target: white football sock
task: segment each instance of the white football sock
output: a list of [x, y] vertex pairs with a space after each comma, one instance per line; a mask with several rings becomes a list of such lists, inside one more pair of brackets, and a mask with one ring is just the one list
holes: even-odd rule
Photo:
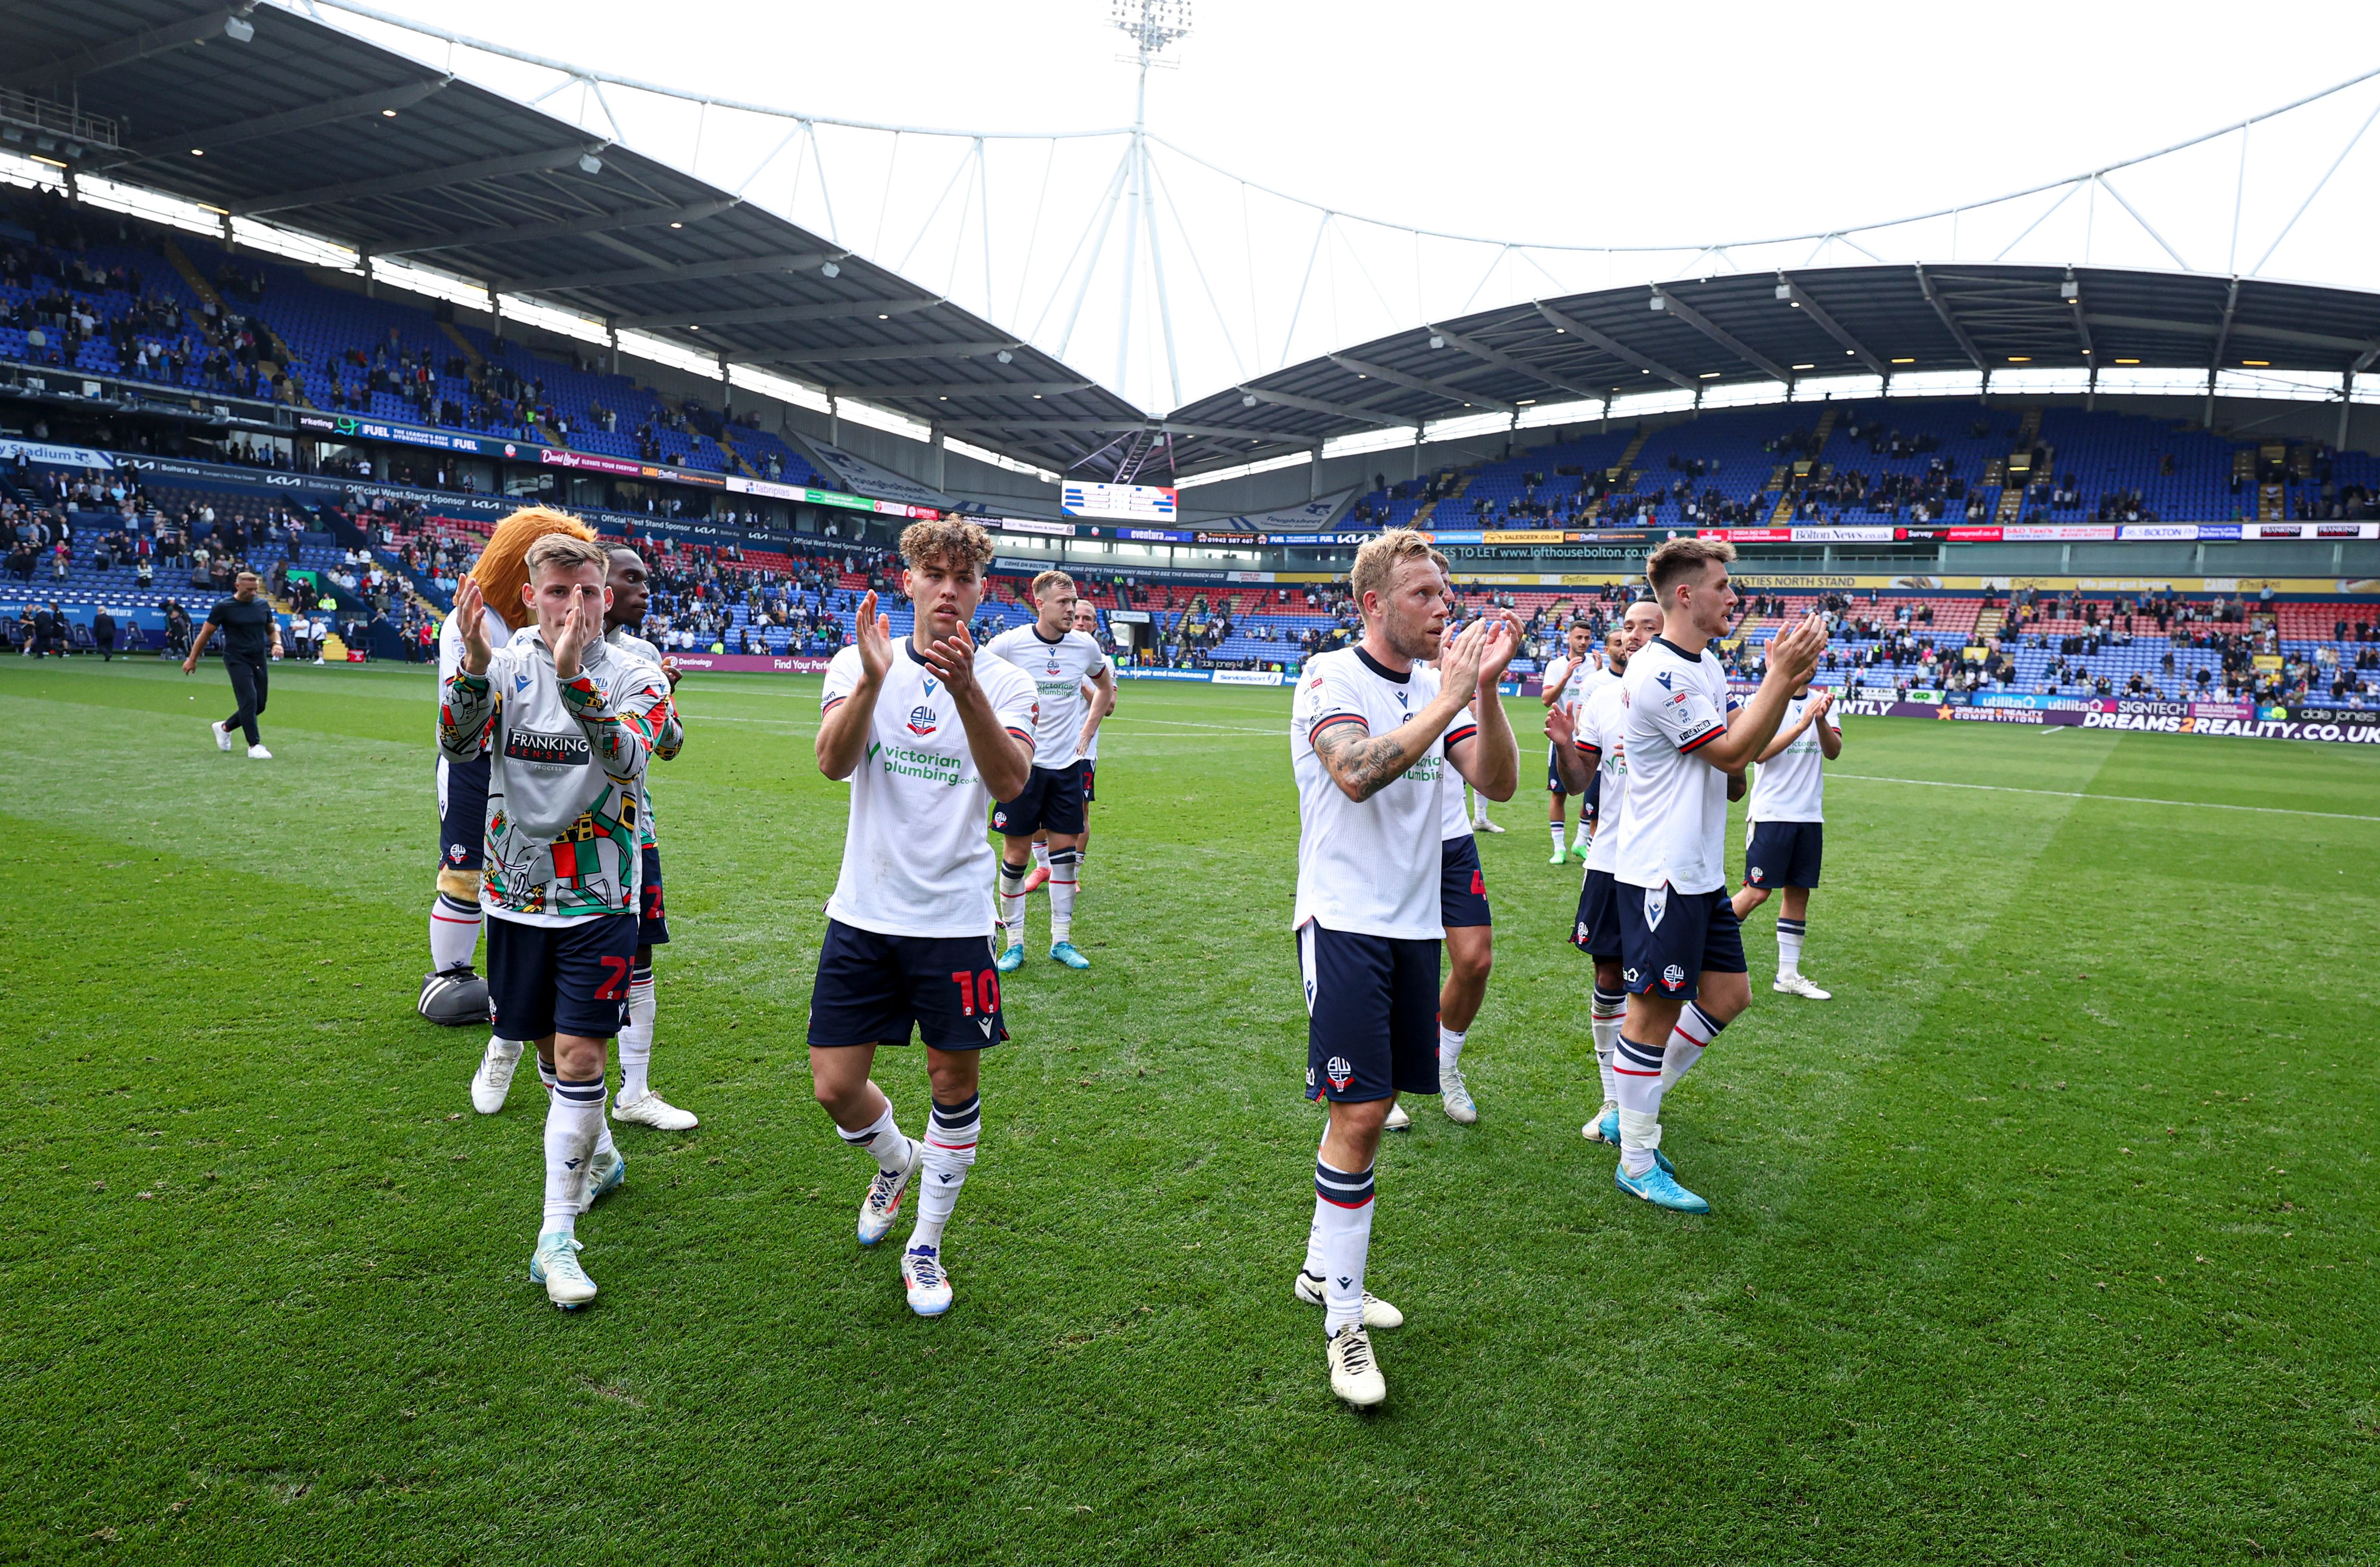
[[1779, 917], [1776, 926], [1779, 956], [1778, 972], [1779, 978], [1797, 975], [1799, 961], [1806, 933], [1806, 920], [1791, 920]]
[[999, 890], [1002, 923], [1008, 932], [1007, 946], [1022, 945], [1025, 924], [1025, 895], [1021, 887], [1027, 869], [1024, 865], [1011, 866], [1003, 858], [999, 872]]
[[1558, 855], [1566, 852], [1566, 824], [1560, 819], [1553, 819], [1549, 824], [1553, 847]]
[[1660, 1085], [1663, 1096], [1696, 1063], [1725, 1025], [1713, 1020], [1694, 1002], [1688, 1002], [1683, 1008], [1664, 1053]]
[[1362, 1297], [1376, 1192], [1373, 1170], [1351, 1172], [1339, 1170], [1318, 1157], [1316, 1172], [1317, 1204], [1310, 1232], [1307, 1272], [1318, 1274], [1324, 1282], [1326, 1338], [1362, 1322]]
[[[607, 1117], [599, 1119], [597, 1136], [593, 1152], [599, 1155], [617, 1153]], [[540, 1079], [551, 1100], [556, 1088], [557, 1080], [552, 1063], [540, 1056], [537, 1060]]]
[[954, 1106], [934, 1101], [924, 1148], [917, 1221], [907, 1246], [929, 1245], [939, 1249], [943, 1233], [976, 1156], [980, 1126], [980, 1094]]
[[603, 1076], [581, 1081], [554, 1079], [544, 1130], [545, 1186], [541, 1233], [572, 1234], [587, 1177], [587, 1166], [595, 1150], [597, 1136], [602, 1125], [606, 1090]]
[[1613, 1063], [1617, 1043], [1625, 1015], [1625, 992], [1607, 992], [1598, 988], [1594, 990], [1591, 1003], [1590, 1025], [1605, 1104], [1617, 1104], [1619, 1098]]
[[477, 905], [465, 903], [442, 892], [433, 902], [429, 923], [430, 947], [434, 973], [471, 965], [481, 931], [484, 915]]
[[1658, 1116], [1662, 1092], [1663, 1045], [1645, 1046], [1622, 1035], [1616, 1041], [1614, 1066], [1623, 1166], [1631, 1175], [1641, 1175], [1654, 1166], [1654, 1151], [1659, 1141]]
[[1572, 847], [1582, 849], [1587, 846], [1592, 832], [1592, 820], [1589, 814], [1583, 809], [1572, 838]]
[[644, 1098], [650, 1091], [649, 1080], [650, 1060], [655, 1031], [656, 1000], [653, 971], [649, 966], [633, 969], [628, 995], [627, 1020], [617, 1036], [617, 1050], [622, 1076], [619, 1099], [632, 1103]]
[[1459, 1068], [1459, 1058], [1467, 1036], [1467, 1031], [1458, 1032], [1448, 1029], [1441, 1024], [1439, 1027], [1439, 1054], [1441, 1070]]
[[1036, 864], [1045, 869], [1050, 865], [1050, 851], [1047, 843], [1036, 841], [1032, 845], [1033, 857]]
[[1050, 856], [1050, 879], [1047, 884], [1050, 898], [1051, 945], [1070, 941], [1072, 917], [1079, 888], [1079, 853], [1072, 849], [1061, 849]]
[[887, 1096], [882, 1114], [870, 1125], [856, 1131], [836, 1126], [837, 1134], [844, 1141], [868, 1153], [876, 1160], [881, 1172], [888, 1174], [897, 1173], [911, 1162], [913, 1144], [900, 1131], [895, 1122], [893, 1109]]

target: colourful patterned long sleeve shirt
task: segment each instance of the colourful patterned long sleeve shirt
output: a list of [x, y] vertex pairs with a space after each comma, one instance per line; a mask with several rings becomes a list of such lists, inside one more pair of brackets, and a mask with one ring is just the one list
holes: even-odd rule
[[533, 626], [493, 653], [485, 676], [456, 672], [442, 689], [438, 741], [445, 758], [465, 762], [485, 753], [491, 766], [480, 905], [491, 917], [551, 927], [637, 910], [644, 771], [663, 727], [674, 722], [665, 679], [658, 669], [599, 641], [588, 646], [577, 676], [563, 682], [538, 629]]

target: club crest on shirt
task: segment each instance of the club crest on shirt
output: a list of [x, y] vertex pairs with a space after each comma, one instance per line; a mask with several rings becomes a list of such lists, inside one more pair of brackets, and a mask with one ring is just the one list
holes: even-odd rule
[[1353, 1081], [1353, 1065], [1343, 1058], [1334, 1055], [1326, 1063], [1325, 1075], [1334, 1090], [1343, 1092]]
[[921, 704], [914, 708], [908, 717], [906, 727], [914, 735], [922, 736], [933, 734], [938, 727], [938, 716], [932, 707]]

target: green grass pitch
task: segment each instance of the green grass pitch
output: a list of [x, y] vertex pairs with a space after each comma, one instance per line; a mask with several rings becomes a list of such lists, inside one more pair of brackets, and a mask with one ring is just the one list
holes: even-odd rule
[[[1014, 1039], [986, 1062], [984, 1147], [947, 1242], [959, 1303], [937, 1322], [906, 1312], [892, 1245], [863, 1254], [851, 1233], [867, 1171], [810, 1102], [802, 1039], [809, 978], [843, 836], [844, 795], [812, 766], [816, 680], [693, 676], [682, 694], [691, 739], [656, 784], [676, 941], [662, 956], [656, 1087], [704, 1117], [695, 1134], [621, 1130], [630, 1180], [581, 1226], [601, 1303], [566, 1318], [524, 1280], [539, 1206], [540, 1095], [526, 1076], [499, 1117], [471, 1115], [465, 1087], [485, 1037], [415, 1019], [433, 851], [430, 677], [400, 669], [276, 671], [264, 765], [214, 750], [203, 724], [231, 706], [221, 671], [0, 662], [8, 751], [0, 952], [0, 1560], [188, 1561], [2115, 1561], [2366, 1559], [2378, 1548], [2374, 1012], [2380, 964], [2380, 752], [2271, 743], [1852, 719], [1828, 792], [1830, 855], [1804, 961], [1833, 1002], [1772, 995], [1773, 905], [1751, 921], [1755, 1004], [1669, 1102], [1669, 1150], [1717, 1212], [1694, 1221], [1623, 1199], [1579, 1125], [1595, 1101], [1583, 960], [1563, 942], [1579, 875], [1548, 867], [1542, 796], [1524, 791], [1484, 845], [1500, 963], [1465, 1060], [1482, 1120], [1457, 1128], [1427, 1100], [1383, 1152], [1371, 1282], [1412, 1318], [1378, 1340], [1391, 1402], [1361, 1418], [1329, 1397], [1317, 1314], [1293, 1302], [1318, 1122], [1300, 1095], [1305, 1032], [1288, 925], [1296, 832], [1281, 691], [1131, 687], [1107, 734], [1077, 938], [1097, 966], [1074, 975], [1037, 957], [1005, 987]], [[877, 1075], [913, 1129], [928, 1105], [918, 1052], [883, 1055]]]

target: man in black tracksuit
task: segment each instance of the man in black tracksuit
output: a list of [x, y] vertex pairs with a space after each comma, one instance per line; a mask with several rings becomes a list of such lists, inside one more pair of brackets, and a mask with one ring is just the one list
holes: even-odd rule
[[218, 626], [225, 634], [225, 662], [238, 705], [229, 719], [210, 725], [219, 748], [228, 752], [232, 747], [231, 732], [236, 726], [244, 732], [251, 759], [271, 759], [271, 753], [261, 745], [257, 722], [268, 700], [267, 656], [278, 658], [282, 650], [279, 625], [270, 604], [260, 597], [260, 579], [254, 572], [243, 571], [236, 577], [234, 596], [215, 603], [182, 664], [186, 674], [194, 673], [198, 661]]

